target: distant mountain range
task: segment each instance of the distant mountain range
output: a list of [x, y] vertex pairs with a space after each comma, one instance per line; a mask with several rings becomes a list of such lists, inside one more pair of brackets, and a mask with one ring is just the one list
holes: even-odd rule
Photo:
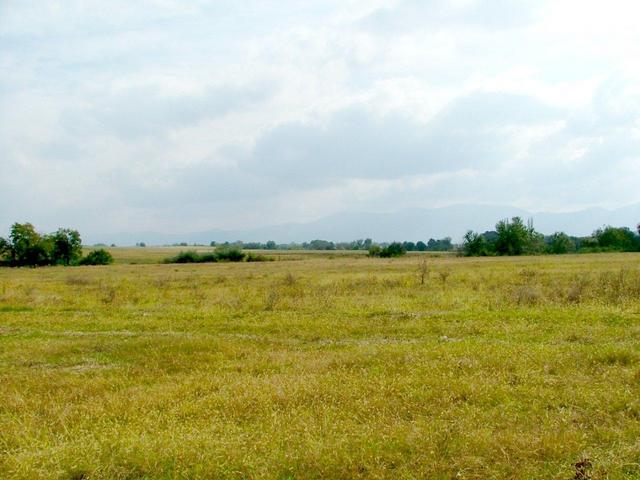
[[515, 216], [533, 220], [536, 230], [546, 234], [563, 231], [571, 235], [582, 236], [588, 235], [603, 225], [626, 226], [635, 229], [640, 220], [640, 203], [613, 210], [594, 208], [568, 213], [531, 212], [514, 207], [485, 205], [459, 205], [430, 209], [408, 209], [395, 212], [375, 213], [339, 213], [308, 223], [292, 223], [245, 230], [213, 230], [200, 232], [167, 234], [147, 232], [95, 235], [88, 235], [87, 243], [102, 243], [122, 245], [133, 245], [138, 242], [144, 242], [148, 245], [162, 245], [182, 242], [208, 244], [213, 240], [220, 242], [241, 240], [245, 242], [274, 240], [278, 243], [300, 242], [321, 239], [336, 241], [347, 241], [363, 238], [370, 238], [379, 242], [399, 240], [425, 240], [449, 236], [456, 242], [460, 241], [465, 232], [470, 229], [481, 232], [493, 229], [498, 220]]

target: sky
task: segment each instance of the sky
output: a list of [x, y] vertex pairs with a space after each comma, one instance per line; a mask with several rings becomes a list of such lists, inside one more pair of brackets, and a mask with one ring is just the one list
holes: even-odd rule
[[191, 232], [209, 229], [247, 229], [291, 222], [308, 222], [340, 212], [385, 212], [463, 204], [507, 205], [535, 211], [563, 212], [593, 207], [615, 208], [640, 202], [640, 3], [633, 1], [554, 0], [550, 1], [464, 0], [254, 0], [238, 1], [128, 0], [92, 1], [1, 0], [0, 13], [0, 234], [16, 221], [29, 221], [45, 232], [64, 225], [85, 232]]

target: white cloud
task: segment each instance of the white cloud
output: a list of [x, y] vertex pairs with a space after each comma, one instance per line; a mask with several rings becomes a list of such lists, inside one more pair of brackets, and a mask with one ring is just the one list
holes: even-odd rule
[[459, 202], [500, 203], [536, 209], [560, 210], [588, 205], [613, 207], [640, 201], [640, 193], [632, 180], [640, 167], [640, 34], [635, 24], [640, 8], [632, 1], [581, 1], [509, 2], [502, 0], [441, 0], [266, 2], [62, 1], [2, 2], [0, 9], [0, 155], [4, 174], [0, 178], [0, 221], [5, 229], [13, 221], [32, 220], [48, 230], [64, 224], [95, 232], [103, 230], [238, 228], [288, 221], [303, 221], [340, 211], [446, 205]]

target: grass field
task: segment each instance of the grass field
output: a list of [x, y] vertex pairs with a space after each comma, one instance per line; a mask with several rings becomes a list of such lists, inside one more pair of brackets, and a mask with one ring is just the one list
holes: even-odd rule
[[0, 269], [0, 479], [347, 478], [516, 478], [601, 479], [640, 478], [640, 254], [614, 254], [472, 259], [415, 255], [393, 260], [371, 259], [361, 255], [292, 254], [264, 263], [175, 265], [132, 264], [156, 261], [176, 251], [164, 249], [112, 249], [120, 263], [106, 267]]

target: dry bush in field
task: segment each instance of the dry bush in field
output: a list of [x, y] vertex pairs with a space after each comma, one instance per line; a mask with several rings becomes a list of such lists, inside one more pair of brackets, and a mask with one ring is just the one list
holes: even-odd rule
[[542, 294], [539, 288], [535, 286], [528, 285], [524, 285], [517, 288], [515, 292], [515, 302], [519, 305], [530, 306], [534, 306], [541, 302], [543, 298]]
[[439, 272], [439, 276], [442, 283], [442, 286], [445, 287], [448, 279], [450, 277], [451, 273], [452, 272], [448, 269], [444, 269], [446, 270], [442, 270]]
[[425, 284], [425, 280], [427, 277], [429, 272], [429, 268], [428, 263], [426, 259], [423, 259], [420, 264], [419, 266], [420, 284], [423, 285]]
[[288, 272], [284, 277], [283, 280], [283, 284], [289, 286], [291, 286], [295, 284], [296, 283], [296, 279], [292, 273]]
[[279, 295], [278, 292], [273, 289], [266, 293], [264, 304], [264, 309], [268, 311], [274, 310], [277, 304], [279, 299]]
[[106, 305], [111, 304], [115, 301], [116, 297], [116, 291], [115, 287], [111, 286], [104, 286], [100, 288], [100, 293], [99, 297], [101, 302]]
[[579, 277], [571, 283], [568, 290], [566, 294], [566, 302], [576, 304], [581, 303], [585, 295], [585, 293], [589, 284], [589, 279], [586, 277]]

